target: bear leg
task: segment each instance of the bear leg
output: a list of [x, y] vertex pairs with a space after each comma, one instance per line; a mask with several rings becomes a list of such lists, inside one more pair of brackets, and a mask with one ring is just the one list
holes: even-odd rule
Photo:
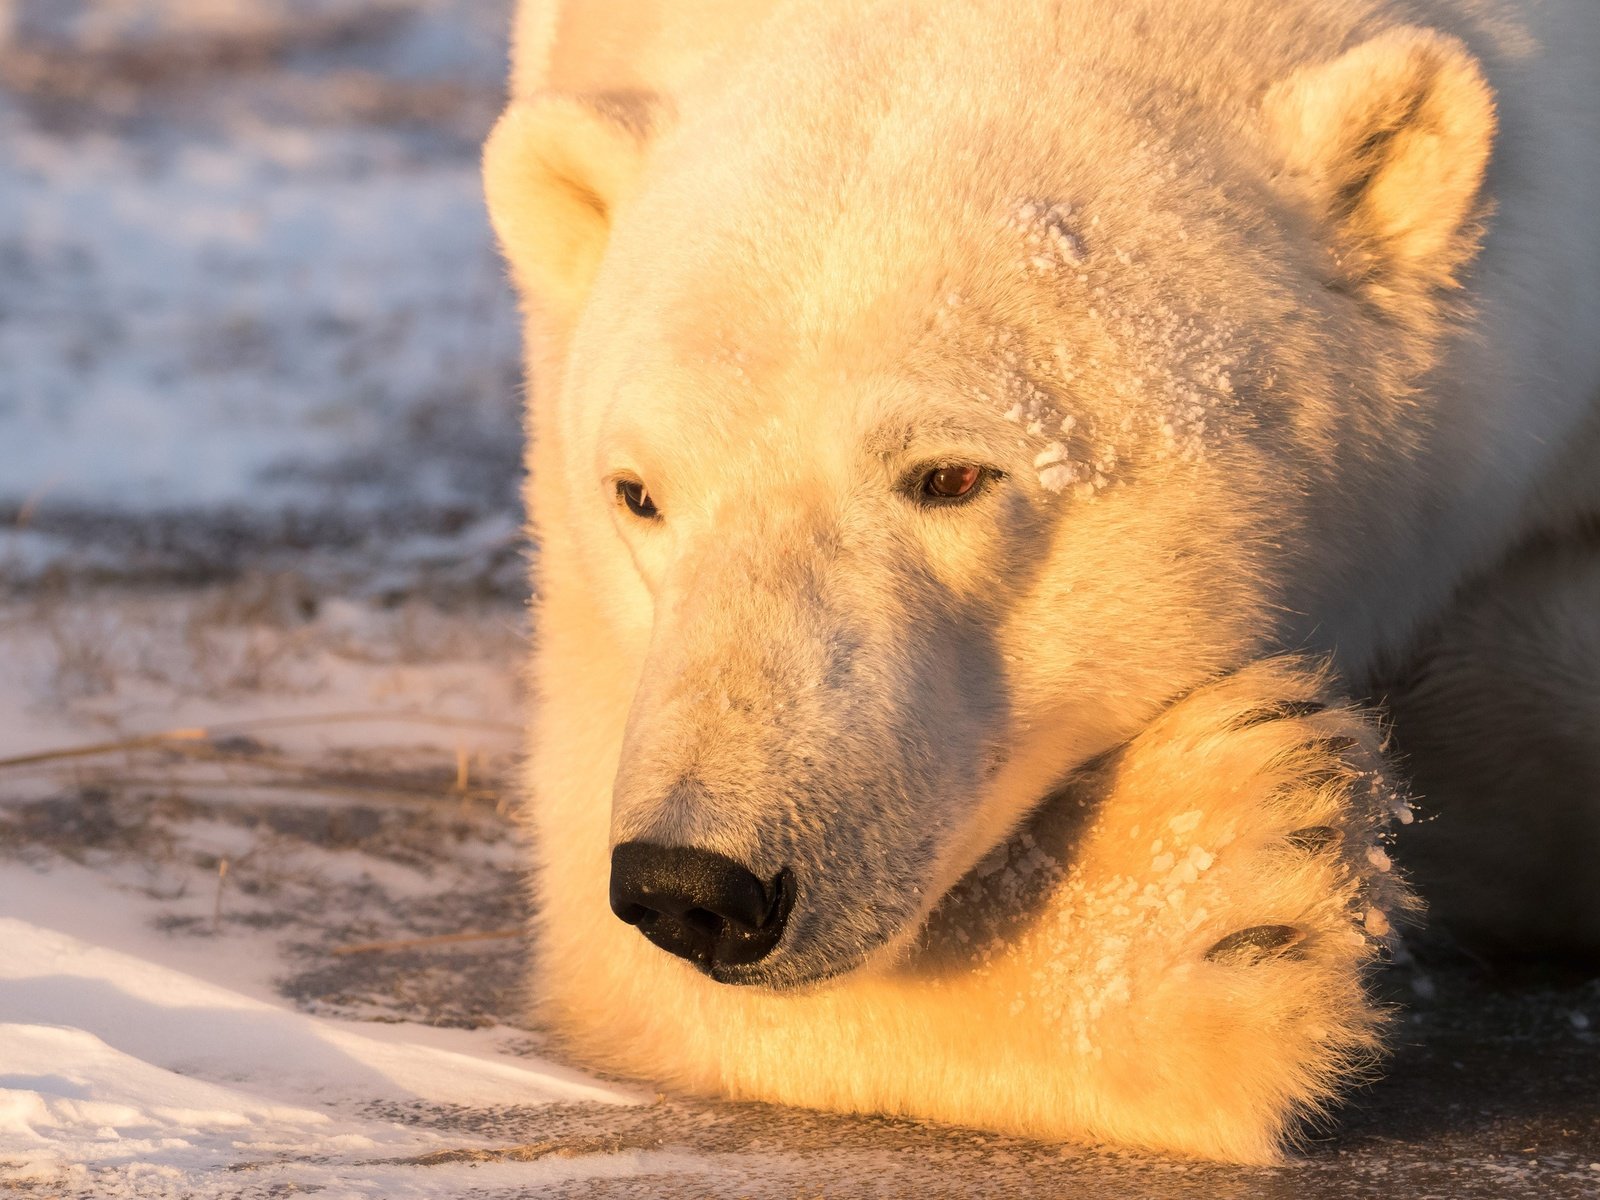
[[1600, 539], [1591, 533], [1529, 547], [1461, 596], [1389, 697], [1397, 743], [1421, 805], [1421, 820], [1403, 832], [1398, 854], [1414, 873], [1430, 907], [1430, 926], [1475, 954], [1497, 957], [1600, 959], [1600, 612]]
[[1019, 946], [1023, 959], [1036, 964], [1028, 1007], [1048, 1008], [1094, 1090], [1095, 1132], [1123, 1141], [1235, 1161], [1272, 1161], [1308, 1117], [1320, 1114], [1344, 1085], [1368, 1073], [1381, 1054], [1385, 1011], [1368, 993], [1366, 977], [1415, 903], [1384, 848], [1387, 827], [1412, 815], [1389, 781], [1373, 716], [1341, 699], [1328, 672], [1292, 658], [1255, 663], [1177, 702], [1067, 798], [1037, 819], [1030, 834], [1046, 858], [1065, 864], [1048, 909]]

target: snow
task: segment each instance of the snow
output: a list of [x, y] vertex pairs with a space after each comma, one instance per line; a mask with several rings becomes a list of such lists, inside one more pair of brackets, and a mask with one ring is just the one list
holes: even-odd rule
[[238, 537], [349, 539], [381, 513], [399, 532], [426, 533], [515, 510], [519, 324], [488, 228], [478, 180], [478, 142], [502, 99], [509, 1], [419, 0], [97, 0], [0, 0], [0, 141], [0, 360], [0, 516], [14, 512], [20, 529], [0, 551], [9, 573], [35, 577], [63, 564], [77, 570], [125, 571], [131, 545], [193, 571], [196, 557], [215, 559]]
[[10, 1156], [22, 1153], [21, 1173], [48, 1176], [72, 1167], [119, 1168], [141, 1163], [194, 1174], [251, 1159], [318, 1156], [326, 1172], [333, 1162], [356, 1168], [379, 1154], [415, 1156], [441, 1148], [442, 1139], [358, 1115], [370, 1101], [426, 1098], [430, 1103], [468, 1105], [627, 1101], [627, 1094], [522, 1063], [447, 1044], [446, 1031], [378, 1025], [361, 1029], [295, 1012], [132, 955], [16, 919], [0, 919], [0, 940], [8, 949], [0, 970], [0, 1045], [4, 1052], [0, 1138]]
[[[388, 1000], [359, 975], [371, 966], [335, 956], [340, 944], [457, 930], [472, 917], [428, 917], [455, 896], [515, 894], [521, 849], [505, 822], [466, 797], [444, 800], [444, 814], [393, 811], [394, 800], [356, 803], [323, 789], [353, 764], [384, 765], [403, 783], [413, 762], [448, 780], [450, 764], [471, 763], [488, 783], [516, 747], [514, 679], [500, 668], [521, 634], [409, 611], [387, 612], [331, 601], [293, 631], [265, 619], [218, 618], [218, 595], [51, 602], [56, 633], [40, 628], [28, 606], [0, 606], [0, 652], [13, 667], [0, 686], [0, 758], [187, 726], [181, 741], [0, 770], [0, 1101], [0, 1178], [81, 1195], [231, 1195], [243, 1175], [251, 1188], [318, 1188], [343, 1197], [434, 1195], [468, 1169], [476, 1186], [497, 1174], [548, 1184], [661, 1166], [653, 1158], [557, 1156], [531, 1164], [417, 1165], [428, 1156], [499, 1152], [494, 1133], [436, 1127], [431, 1114], [637, 1104], [644, 1096], [548, 1061], [510, 1003], [498, 1002], [495, 1020], [443, 999], [407, 1000], [417, 963], [400, 966]], [[210, 657], [231, 664], [233, 648], [277, 638], [278, 669], [212, 688], [193, 658], [196, 635]], [[73, 638], [100, 637], [107, 688], [62, 690], [61, 660], [86, 656]], [[172, 747], [223, 747], [253, 731], [235, 760], [171, 761]], [[281, 773], [250, 764], [285, 760], [308, 777], [285, 792]]]
[[0, 759], [191, 729], [184, 739], [0, 770], [0, 1183], [53, 1195], [236, 1196], [309, 1190], [330, 1196], [434, 1196], [500, 1183], [525, 1187], [671, 1167], [649, 1151], [465, 1160], [505, 1140], [439, 1115], [628, 1107], [643, 1097], [549, 1061], [518, 1008], [519, 939], [424, 953], [338, 957], [344, 944], [513, 927], [523, 919], [519, 842], [498, 803], [518, 749], [522, 568], [517, 504], [518, 321], [479, 198], [478, 143], [502, 100], [509, 0], [0, 0], [0, 358]]
[[1010, 230], [1022, 241], [1024, 266], [1035, 273], [1048, 275], [1064, 268], [1082, 266], [1087, 260], [1087, 251], [1082, 238], [1071, 227], [1072, 213], [1070, 206], [1039, 200], [1027, 200], [1019, 203], [1010, 222]]
[[[501, 101], [509, 0], [0, 0], [0, 635], [0, 760], [111, 743], [121, 748], [0, 768], [0, 1190], [57, 1198], [584, 1196], [695, 1197], [1258, 1194], [1468, 1196], [1487, 1170], [1543, 1133], [1549, 1154], [1484, 1195], [1542, 1197], [1592, 1178], [1596, 1125], [1592, 986], [1463, 1008], [1455, 980], [1409, 1025], [1404, 1064], [1332, 1146], [1285, 1172], [1232, 1171], [885, 1120], [659, 1097], [568, 1064], [524, 1001], [525, 848], [515, 823], [526, 587], [518, 511], [518, 321], [478, 198], [478, 144]], [[1116, 484], [1122, 428], [1058, 408], [1047, 385], [1091, 368], [1071, 345], [995, 345], [994, 400], [1043, 458], [1039, 479], [1079, 499]], [[1226, 332], [1128, 311], [1097, 295], [1107, 320], [1141, 346], [1179, 457], [1225, 426], [1231, 358]], [[1043, 200], [1015, 225], [1022, 271], [1075, 288], [1145, 264], [1121, 260], [1102, 221]], [[1010, 894], [1066, 867], [1030, 844], [995, 860], [990, 886]], [[1212, 863], [1193, 846], [1172, 854], [1173, 891], [1116, 902], [1162, 904]], [[1091, 964], [1102, 1003], [1128, 985], [1124, 965], [1111, 953]], [[1441, 1128], [1427, 1116], [1460, 1101], [1482, 1118]], [[1175, 345], [1194, 361], [1170, 381], [1154, 367]], [[978, 299], [951, 292], [943, 307], [958, 329]], [[491, 935], [463, 944], [411, 943], [463, 934]]]
[[29, 1028], [62, 1027], [72, 1032], [63, 1046], [87, 1035], [116, 1044], [118, 1052], [185, 1076], [249, 1076], [249, 1090], [327, 1102], [423, 1096], [440, 1103], [475, 1104], [616, 1098], [617, 1094], [599, 1086], [561, 1082], [523, 1066], [427, 1045], [411, 1032], [404, 1041], [393, 1041], [282, 1008], [122, 952], [95, 945], [15, 919], [0, 919], [0, 936], [9, 949], [0, 976], [6, 983], [0, 1011], [6, 1022]]

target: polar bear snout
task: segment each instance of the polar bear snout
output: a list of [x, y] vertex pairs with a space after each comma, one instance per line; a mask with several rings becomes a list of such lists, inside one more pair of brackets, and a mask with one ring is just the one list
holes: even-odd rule
[[695, 848], [631, 841], [617, 845], [611, 854], [610, 905], [617, 918], [637, 928], [649, 941], [727, 983], [718, 968], [749, 966], [765, 958], [781, 939], [794, 898], [793, 875], [786, 869], [766, 883], [739, 863], [720, 854]]

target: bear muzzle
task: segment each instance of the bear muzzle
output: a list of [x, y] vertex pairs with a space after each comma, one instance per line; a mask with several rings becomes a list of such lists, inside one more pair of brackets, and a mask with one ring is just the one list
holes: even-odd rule
[[782, 937], [795, 897], [794, 876], [787, 868], [767, 882], [730, 858], [710, 851], [631, 840], [617, 845], [612, 852], [609, 898], [611, 909], [619, 919], [637, 928], [653, 944], [685, 960], [720, 982], [741, 982], [744, 974], [736, 969], [757, 964], [772, 952]]

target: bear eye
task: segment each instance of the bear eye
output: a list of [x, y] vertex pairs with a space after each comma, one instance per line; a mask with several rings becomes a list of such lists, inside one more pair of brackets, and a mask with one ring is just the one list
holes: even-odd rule
[[946, 464], [929, 469], [921, 477], [916, 488], [919, 499], [938, 503], [963, 500], [975, 493], [985, 476], [984, 468], [971, 464]]
[[616, 494], [619, 502], [627, 507], [631, 513], [640, 518], [650, 520], [659, 519], [659, 511], [646, 487], [641, 481], [633, 479], [618, 479], [615, 485]]

